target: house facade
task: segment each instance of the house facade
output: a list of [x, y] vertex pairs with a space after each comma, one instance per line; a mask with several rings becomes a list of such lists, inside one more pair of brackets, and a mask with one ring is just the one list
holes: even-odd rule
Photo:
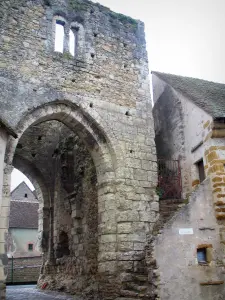
[[34, 192], [32, 192], [25, 182], [23, 182], [13, 190], [11, 194], [12, 199], [10, 205], [9, 227], [8, 238], [8, 257], [12, 257], [16, 258], [23, 257], [28, 257], [41, 256], [41, 253], [38, 248], [38, 212], [39, 204], [35, 196]]
[[[182, 184], [182, 196], [184, 204], [163, 227], [155, 241], [155, 256], [160, 276], [160, 289], [159, 294], [162, 299], [170, 300], [175, 299], [189, 300], [196, 299], [224, 299], [225, 291], [224, 285], [225, 275], [225, 258], [224, 254], [225, 236], [225, 159], [225, 85], [207, 81], [168, 74], [153, 72], [153, 96], [154, 103], [153, 114], [155, 123], [156, 145], [158, 158], [167, 161], [179, 160]], [[169, 201], [166, 206], [171, 207]]]
[[[220, 172], [223, 177], [224, 168], [222, 159], [224, 159], [223, 148], [225, 144], [224, 139], [224, 133], [225, 103], [224, 99], [225, 95], [225, 85], [198, 79], [190, 78], [168, 74], [153, 72], [153, 94], [154, 108], [153, 110], [155, 125], [157, 152], [158, 158], [173, 160], [180, 160], [181, 167], [183, 198], [189, 195], [192, 190], [209, 175]], [[210, 154], [212, 151], [216, 151], [216, 153]]]

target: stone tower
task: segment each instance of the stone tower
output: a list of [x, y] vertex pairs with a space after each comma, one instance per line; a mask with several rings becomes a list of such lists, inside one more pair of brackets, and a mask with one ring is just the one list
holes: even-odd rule
[[1, 148], [0, 159], [4, 162], [4, 171], [0, 161], [0, 179], [4, 172], [1, 204], [0, 279], [4, 283], [6, 264], [4, 245], [8, 226], [7, 220], [10, 197], [10, 176], [14, 166], [22, 171], [34, 183], [40, 204], [39, 211], [39, 229], [40, 243], [43, 253], [43, 263], [39, 283], [47, 282], [50, 289], [59, 288], [68, 292], [80, 293], [101, 299], [151, 298], [151, 284], [141, 284], [139, 279], [146, 274], [145, 251], [146, 240], [158, 216], [158, 199], [155, 193], [157, 170], [148, 73], [148, 64], [143, 23], [113, 12], [103, 6], [84, 0], [1, 0], [0, 9], [0, 116], [16, 134], [8, 137], [1, 126]]

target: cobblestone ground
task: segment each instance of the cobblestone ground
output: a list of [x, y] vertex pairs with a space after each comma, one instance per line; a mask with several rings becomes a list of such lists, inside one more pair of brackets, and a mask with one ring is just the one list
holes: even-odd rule
[[75, 296], [69, 296], [62, 293], [45, 291], [44, 292], [37, 289], [35, 285], [30, 285], [28, 286], [22, 285], [20, 286], [8, 286], [7, 289], [6, 296], [6, 300], [51, 300], [55, 299], [62, 300], [81, 300], [81, 299]]

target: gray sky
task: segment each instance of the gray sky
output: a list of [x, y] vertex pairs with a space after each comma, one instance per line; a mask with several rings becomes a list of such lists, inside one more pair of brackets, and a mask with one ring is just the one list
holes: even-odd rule
[[[98, 2], [114, 10], [145, 22], [145, 27], [150, 69], [163, 72], [200, 78], [213, 81], [225, 83], [225, 19], [224, 15], [225, 9], [225, 0], [100, 0], [92, 2]], [[12, 186], [13, 188], [26, 178], [16, 171], [13, 171], [12, 180]]]
[[225, 10], [225, 0], [99, 0], [93, 2], [98, 2], [109, 7], [113, 10], [141, 20], [145, 22], [150, 68], [152, 70], [200, 78], [225, 83], [225, 22], [224, 14]]

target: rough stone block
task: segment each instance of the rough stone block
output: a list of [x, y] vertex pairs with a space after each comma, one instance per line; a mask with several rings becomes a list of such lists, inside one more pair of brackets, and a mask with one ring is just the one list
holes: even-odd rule
[[118, 233], [131, 233], [132, 231], [132, 223], [130, 222], [122, 222], [124, 223], [119, 223], [118, 226]]

